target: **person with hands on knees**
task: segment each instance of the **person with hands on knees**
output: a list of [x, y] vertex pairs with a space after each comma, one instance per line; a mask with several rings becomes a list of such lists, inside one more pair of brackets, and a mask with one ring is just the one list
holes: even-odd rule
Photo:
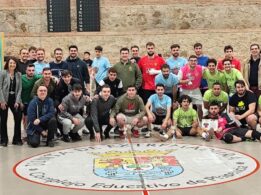
[[47, 95], [47, 90], [46, 86], [42, 85], [38, 87], [37, 92], [37, 96], [35, 96], [29, 104], [27, 113], [28, 115], [28, 125], [27, 130], [28, 144], [34, 148], [39, 146], [40, 144], [41, 136], [43, 137], [47, 137], [47, 140], [46, 145], [50, 147], [54, 147], [54, 141], [53, 143], [54, 135], [55, 130], [56, 132], [57, 126], [57, 122], [55, 116], [55, 112], [53, 100], [49, 97]]
[[0, 136], [1, 134], [1, 142], [0, 144], [5, 147], [8, 145], [7, 121], [8, 117], [8, 108], [10, 108], [13, 114], [14, 118], [14, 134], [12, 144], [15, 145], [21, 145], [23, 144], [21, 138], [21, 124], [22, 114], [21, 110], [22, 106], [21, 94], [22, 88], [21, 74], [17, 69], [17, 62], [15, 58], [11, 57], [7, 61], [4, 66], [4, 71], [3, 69], [0, 73], [0, 106], [1, 104], [0, 111], [0, 120], [1, 128], [0, 126], [1, 131]]
[[63, 138], [62, 138], [64, 142], [70, 142], [70, 138], [74, 141], [80, 141], [81, 139], [80, 134], [79, 136], [78, 132], [84, 125], [84, 120], [85, 120], [81, 114], [80, 113], [82, 109], [83, 111], [84, 106], [89, 104], [90, 100], [89, 96], [84, 96], [83, 94], [83, 90], [82, 85], [77, 83], [78, 84], [74, 84], [72, 90], [68, 95], [63, 98], [60, 108], [58, 108], [62, 111], [58, 114], [58, 122], [62, 124], [63, 128]]
[[[97, 98], [94, 98], [91, 104], [90, 116], [86, 118], [85, 123], [90, 132], [90, 139], [91, 141], [95, 139], [97, 142], [101, 142], [103, 140], [103, 136], [102, 125], [106, 125], [104, 132], [105, 139], [106, 139], [110, 138], [109, 132], [115, 124], [115, 120], [114, 118], [110, 118], [110, 112], [113, 106], [115, 105], [116, 101], [115, 97], [111, 95], [111, 90], [109, 85], [106, 84], [101, 87], [101, 91]], [[94, 131], [93, 129], [94, 126]]]

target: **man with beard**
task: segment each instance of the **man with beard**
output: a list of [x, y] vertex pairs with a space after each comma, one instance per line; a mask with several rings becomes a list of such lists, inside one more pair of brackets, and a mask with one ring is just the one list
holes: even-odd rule
[[61, 77], [61, 73], [63, 69], [64, 70], [66, 66], [67, 68], [67, 64], [64, 60], [63, 62], [63, 50], [60, 48], [56, 48], [54, 51], [54, 61], [50, 62], [50, 68], [52, 72], [52, 75], [56, 77], [56, 78], [60, 78]]
[[[31, 96], [31, 92], [33, 88], [35, 83], [38, 79], [42, 78], [42, 75], [35, 75], [35, 67], [33, 64], [29, 64], [26, 69], [26, 74], [22, 75], [22, 88], [21, 97], [23, 105], [23, 120], [24, 130], [26, 130], [27, 124], [27, 111], [28, 105], [32, 98]], [[22, 137], [24, 140], [26, 136], [26, 132], [22, 132]]]
[[235, 119], [239, 120], [241, 122], [242, 126], [249, 126], [251, 129], [256, 130], [257, 121], [257, 117], [255, 113], [256, 109], [256, 101], [257, 103], [256, 95], [252, 92], [247, 90], [245, 82], [242, 80], [237, 80], [235, 83], [236, 93], [230, 98], [229, 103], [230, 106], [229, 110], [230, 114], [234, 115]]
[[166, 62], [170, 67], [171, 72], [177, 75], [178, 75], [179, 70], [184, 66], [186, 65], [188, 61], [186, 61], [188, 60], [182, 57], [180, 57], [180, 45], [176, 44], [172, 44], [174, 45], [171, 45], [170, 50], [171, 48], [171, 54], [172, 56], [167, 59]]
[[181, 68], [181, 77], [180, 81], [181, 85], [181, 95], [185, 94], [190, 96], [192, 100], [193, 105], [196, 106], [199, 118], [201, 121], [203, 113], [202, 112], [202, 104], [203, 102], [202, 95], [199, 88], [200, 86], [201, 81], [203, 72], [203, 67], [197, 64], [197, 56], [193, 55], [192, 54], [189, 58], [189, 60], [188, 64]]
[[141, 98], [137, 95], [137, 91], [134, 85], [131, 85], [127, 87], [127, 92], [118, 99], [110, 115], [111, 124], [115, 123], [115, 115], [116, 117], [117, 123], [119, 127], [119, 133], [121, 138], [124, 138], [126, 134], [125, 135], [126, 131], [127, 131], [131, 130], [134, 137], [139, 137], [139, 130], [138, 128], [143, 126], [146, 125], [147, 121], [147, 117], [145, 115], [145, 109], [144, 104]]
[[48, 64], [45, 60], [45, 49], [43, 48], [37, 48], [36, 51], [36, 62], [32, 63], [35, 65], [35, 70], [36, 74], [42, 74], [44, 68], [49, 67], [49, 62]]
[[221, 90], [221, 84], [219, 82], [215, 82], [212, 88], [207, 90], [204, 95], [203, 97], [203, 101], [204, 109], [207, 110], [209, 109], [209, 106], [211, 102], [215, 101], [219, 103], [220, 109], [220, 114], [224, 112], [226, 110], [228, 103], [228, 95], [225, 91]]
[[143, 101], [145, 105], [147, 101], [150, 96], [155, 93], [155, 79], [156, 75], [160, 73], [160, 70], [163, 64], [165, 64], [165, 63], [164, 59], [156, 54], [155, 53], [155, 44], [151, 42], [146, 43], [147, 55], [141, 58], [138, 64], [142, 73], [142, 79], [143, 79], [141, 91], [141, 96], [143, 100]]
[[67, 64], [64, 69], [69, 70], [72, 72], [73, 77], [79, 79], [81, 83], [81, 85], [85, 87], [85, 88], [89, 93], [90, 89], [90, 79], [88, 69], [86, 63], [81, 60], [78, 56], [78, 47], [75, 45], [70, 45], [69, 48], [69, 56], [66, 60]]
[[179, 82], [179, 81], [178, 77], [174, 74], [170, 72], [170, 68], [169, 65], [165, 64], [161, 67], [161, 73], [157, 75], [155, 79], [155, 83], [156, 85], [161, 83], [162, 84], [165, 86], [165, 94], [169, 96], [173, 101], [174, 102], [176, 102], [177, 98], [177, 85]]
[[29, 63], [30, 65], [30, 61], [28, 59], [29, 52], [28, 51], [26, 48], [22, 48], [20, 51], [20, 59], [17, 61], [18, 71], [21, 72], [22, 76], [24, 74], [26, 74], [26, 69], [28, 65]]
[[44, 68], [42, 72], [43, 72], [43, 77], [37, 81], [35, 83], [33, 88], [31, 92], [31, 96], [32, 98], [37, 95], [37, 89], [42, 85], [47, 87], [48, 91], [47, 93], [48, 97], [52, 98], [54, 101], [54, 96], [55, 92], [56, 84], [55, 80], [52, 78], [52, 74], [50, 69], [51, 68], [48, 67]]
[[156, 94], [151, 95], [145, 107], [148, 118], [148, 127], [149, 131], [146, 133], [145, 137], [148, 138], [151, 136], [151, 132], [153, 128], [153, 124], [160, 125], [161, 125], [161, 129], [164, 133], [168, 131], [171, 125], [171, 98], [163, 93], [165, 92], [164, 84], [156, 84]]
[[216, 138], [222, 140], [223, 140], [227, 143], [234, 143], [244, 141], [247, 139], [251, 139], [255, 140], [256, 139], [260, 141], [260, 137], [261, 135], [258, 131], [247, 128], [237, 127], [237, 126], [234, 122], [228, 123], [227, 117], [220, 115], [219, 106], [218, 102], [215, 102], [215, 101], [210, 104], [208, 112], [209, 112], [208, 117], [207, 115], [206, 119], [210, 119], [217, 120], [218, 124], [218, 129], [212, 129], [209, 131], [202, 129], [201, 136], [207, 141], [209, 141], [209, 139], [214, 133], [216, 137]]

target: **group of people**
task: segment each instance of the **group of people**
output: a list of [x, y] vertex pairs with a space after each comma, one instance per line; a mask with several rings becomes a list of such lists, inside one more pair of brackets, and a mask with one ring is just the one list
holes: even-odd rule
[[[91, 140], [101, 141], [110, 138], [110, 131], [114, 129], [121, 139], [131, 135], [137, 138], [142, 130], [146, 138], [153, 136], [165, 141], [173, 137], [180, 138], [184, 136], [199, 136], [208, 141], [214, 136], [228, 143], [243, 141], [247, 139], [260, 140], [260, 133], [256, 130], [257, 124], [261, 122], [261, 75], [260, 48], [258, 44], [251, 44], [250, 49], [250, 58], [243, 63], [234, 57], [232, 46], [228, 45], [224, 47], [225, 57], [218, 61], [203, 54], [203, 47], [201, 43], [194, 44], [194, 54], [187, 59], [180, 56], [180, 45], [174, 44], [170, 46], [170, 57], [165, 60], [161, 55], [156, 53], [154, 43], [149, 41], [146, 45], [147, 55], [139, 57], [139, 47], [135, 45], [130, 48], [124, 47], [120, 49], [120, 61], [114, 65], [110, 63], [109, 59], [103, 56], [103, 49], [100, 45], [95, 47], [95, 58], [91, 61], [89, 52], [85, 52], [83, 60], [78, 57], [78, 47], [74, 45], [69, 46], [69, 56], [63, 61], [63, 51], [60, 47], [54, 50], [54, 60], [49, 63], [45, 61], [45, 50], [41, 48], [30, 47], [21, 49], [19, 59], [12, 57], [6, 60], [4, 67], [0, 74], [0, 88], [1, 146], [8, 146], [7, 126], [8, 108], [12, 111], [14, 118], [14, 133], [12, 144], [17, 145], [23, 145], [22, 138], [26, 138], [29, 145], [36, 148], [40, 145], [41, 137], [45, 137], [47, 146], [53, 147], [55, 134], [61, 133], [63, 142], [78, 141], [82, 139], [79, 132], [85, 125], [89, 131]], [[207, 128], [202, 125], [202, 119], [211, 119], [217, 122], [217, 128]], [[20, 125], [23, 120], [23, 131]]]

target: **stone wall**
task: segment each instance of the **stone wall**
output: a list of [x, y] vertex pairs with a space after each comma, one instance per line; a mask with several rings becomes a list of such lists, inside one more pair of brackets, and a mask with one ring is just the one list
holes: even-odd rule
[[194, 0], [146, 0], [142, 1], [136, 0], [100, 0], [101, 8], [101, 32], [76, 32], [76, 9], [75, 0], [71, 0], [71, 16], [72, 32], [66, 33], [47, 33], [47, 21], [45, 0], [22, 0], [18, 1], [12, 0], [2, 0], [0, 3], [0, 31], [5, 32], [6, 41], [5, 54], [8, 55], [17, 54], [20, 48], [31, 46], [31, 45], [44, 47], [47, 51], [47, 58], [50, 59], [52, 52], [55, 47], [63, 47], [67, 56], [67, 47], [71, 44], [77, 44], [81, 53], [86, 50], [93, 52], [93, 48], [97, 45], [104, 45], [104, 52], [110, 59], [114, 63], [119, 59], [119, 49], [124, 46], [130, 46], [135, 43], [140, 46], [143, 54], [145, 51], [145, 42], [152, 41], [156, 43], [157, 51], [167, 57], [169, 54], [169, 46], [174, 43], [179, 43], [182, 48], [182, 55], [187, 56], [193, 53], [192, 47], [195, 42], [201, 42], [204, 46], [205, 53], [213, 57], [219, 58], [223, 56], [223, 49], [224, 45], [229, 44], [233, 45], [236, 53], [241, 59], [246, 58], [249, 54], [249, 45], [254, 42], [260, 43], [261, 37], [261, 1], [259, 0]]

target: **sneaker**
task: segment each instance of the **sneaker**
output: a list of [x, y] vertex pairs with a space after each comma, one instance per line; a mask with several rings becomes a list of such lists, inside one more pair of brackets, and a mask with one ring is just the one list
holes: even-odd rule
[[74, 133], [70, 132], [69, 134], [73, 142], [74, 141], [78, 141], [82, 140], [81, 136], [77, 133]]
[[139, 138], [139, 132], [138, 128], [133, 127], [131, 130], [132, 131], [133, 137], [138, 138]]
[[154, 127], [153, 130], [159, 132], [161, 129], [157, 127]]
[[70, 138], [68, 134], [66, 136], [64, 133], [62, 140], [65, 142], [70, 142]]
[[150, 138], [151, 136], [151, 131], [149, 131], [145, 134], [145, 138]]
[[15, 140], [11, 143], [14, 145], [22, 146], [23, 144], [22, 140]]
[[152, 134], [153, 136], [154, 137], [161, 140], [161, 141], [165, 141], [169, 139], [169, 136], [166, 134], [161, 133], [157, 132], [155, 132]]
[[50, 147], [54, 147], [54, 141], [52, 140], [50, 140], [45, 144]]
[[146, 133], [150, 130], [147, 128], [142, 128], [141, 131], [142, 133]]
[[104, 131], [104, 137], [105, 139], [109, 139], [110, 137], [110, 135], [108, 131]]
[[82, 130], [82, 134], [87, 135], [90, 133], [88, 130], [84, 129]]

